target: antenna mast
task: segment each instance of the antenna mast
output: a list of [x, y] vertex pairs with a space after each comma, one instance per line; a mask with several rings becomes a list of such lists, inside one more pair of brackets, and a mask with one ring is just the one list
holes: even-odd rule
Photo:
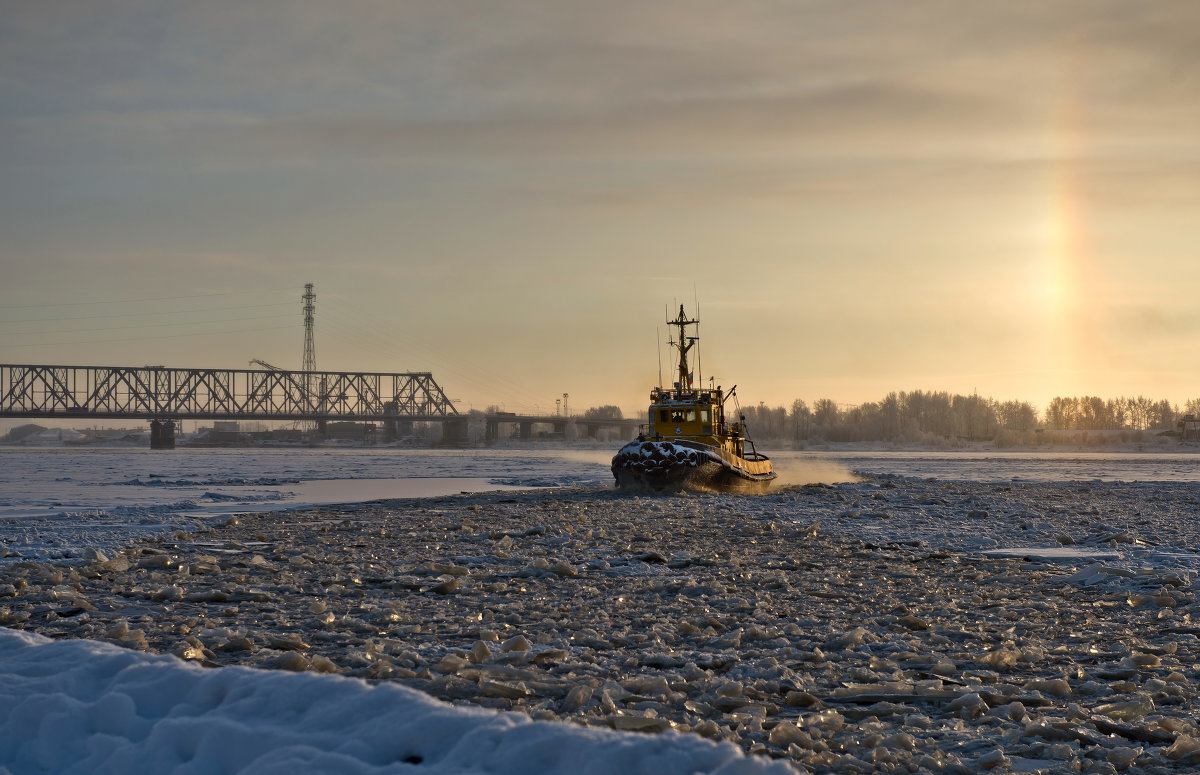
[[695, 321], [696, 331], [696, 367], [697, 377], [696, 382], [701, 389], [703, 386], [703, 376], [701, 356], [701, 349], [698, 344], [700, 339], [699, 326], [699, 304], [697, 298], [695, 302], [696, 308], [696, 317]]
[[656, 345], [658, 360], [658, 385], [661, 389], [663, 383], [662, 380], [662, 361], [661, 344], [659, 331], [656, 326]]
[[698, 337], [686, 337], [686, 325], [698, 325], [698, 320], [687, 320], [683, 305], [681, 303], [678, 316], [675, 320], [668, 320], [668, 325], [679, 326], [679, 339], [675, 346], [679, 352], [679, 360], [678, 371], [679, 379], [676, 389], [680, 391], [690, 391], [692, 382], [692, 376], [688, 361], [688, 352], [698, 343]]

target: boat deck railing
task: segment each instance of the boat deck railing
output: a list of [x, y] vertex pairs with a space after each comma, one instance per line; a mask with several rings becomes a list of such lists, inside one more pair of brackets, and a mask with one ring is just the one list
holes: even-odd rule
[[749, 446], [749, 452], [744, 453], [743, 458], [748, 461], [753, 461], [770, 460], [767, 456], [757, 452], [754, 442], [747, 438], [743, 439], [745, 445]]

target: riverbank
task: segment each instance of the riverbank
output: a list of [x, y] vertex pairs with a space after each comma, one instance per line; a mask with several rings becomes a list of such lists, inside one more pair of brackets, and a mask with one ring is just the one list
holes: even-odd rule
[[330, 672], [405, 684], [441, 699], [594, 726], [657, 732], [672, 729], [734, 742], [745, 751], [780, 758], [812, 771], [969, 771], [1004, 765], [1025, 771], [1184, 771], [1200, 763], [1197, 682], [1200, 678], [1194, 485], [949, 483], [886, 478], [852, 484], [787, 488], [766, 496], [689, 495], [638, 499], [599, 489], [481, 494], [235, 517], [213, 530], [152, 541], [81, 564], [16, 563], [0, 587], [0, 623], [54, 637], [104, 640], [208, 664]]

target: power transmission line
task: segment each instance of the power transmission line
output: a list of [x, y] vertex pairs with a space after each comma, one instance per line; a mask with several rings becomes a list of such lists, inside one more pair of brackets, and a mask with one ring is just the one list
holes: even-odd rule
[[90, 340], [81, 340], [66, 342], [34, 343], [15, 345], [0, 345], [0, 350], [33, 347], [53, 347], [84, 344], [119, 343], [164, 339], [182, 338], [197, 336], [209, 336], [244, 333], [252, 333], [275, 330], [292, 329], [292, 325], [286, 326], [260, 327], [227, 331], [209, 331], [181, 334]]
[[223, 307], [208, 309], [199, 308], [186, 310], [170, 310], [111, 313], [99, 315], [71, 316], [58, 316], [46, 318], [29, 318], [22, 320], [10, 321], [11, 324], [19, 324], [37, 322], [48, 322], [72, 320], [84, 320], [165, 315], [175, 315], [197, 313], [207, 313], [238, 310], [253, 310], [287, 306], [292, 306], [293, 301], [249, 306]]
[[163, 301], [236, 295], [257, 294], [269, 291], [291, 290], [282, 288], [274, 288], [272, 289], [262, 289], [238, 291], [233, 291], [165, 297], [147, 297], [131, 299], [99, 300], [68, 302], [55, 302], [21, 305], [6, 305], [0, 306], [0, 310], [72, 306], [95, 305], [125, 303], [137, 303], [153, 301]]
[[[12, 336], [34, 336], [38, 335], [125, 330], [133, 328], [144, 328], [146, 324], [137, 325], [117, 326], [106, 328], [64, 329], [39, 331], [9, 332]], [[290, 314], [279, 315], [256, 316], [237, 318], [230, 318], [219, 321], [185, 321], [169, 323], [156, 323], [156, 327], [202, 325], [207, 322], [240, 322], [252, 320], [275, 319], [292, 316]]]

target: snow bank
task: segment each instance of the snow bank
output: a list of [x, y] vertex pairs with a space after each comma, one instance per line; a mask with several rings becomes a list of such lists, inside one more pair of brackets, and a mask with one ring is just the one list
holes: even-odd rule
[[746, 775], [795, 772], [785, 763], [745, 757], [732, 743], [715, 744], [698, 737], [671, 733], [653, 736], [534, 721], [523, 715], [452, 706], [395, 684], [370, 685], [354, 678], [236, 668], [204, 669], [167, 656], [154, 656], [92, 641], [54, 641], [32, 634], [0, 628], [0, 773], [112, 773], [145, 772], [286, 774], [302, 772], [439, 775], [453, 773], [578, 775], [614, 773]]

